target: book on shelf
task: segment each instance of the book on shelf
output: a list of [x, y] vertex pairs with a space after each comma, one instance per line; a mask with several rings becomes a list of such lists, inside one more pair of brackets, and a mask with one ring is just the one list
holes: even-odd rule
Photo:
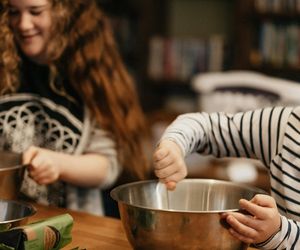
[[189, 79], [194, 75], [200, 72], [213, 71], [220, 71], [223, 69], [224, 55], [224, 39], [220, 36], [214, 36], [208, 39], [190, 38], [173, 38], [153, 37], [150, 42], [149, 49], [149, 54], [148, 71], [149, 77], [155, 80], [176, 80], [185, 81]]
[[223, 59], [224, 45], [224, 41], [222, 37], [218, 35], [213, 35], [209, 40], [209, 57], [208, 62], [209, 60], [208, 67], [208, 71], [221, 71], [223, 67]]
[[279, 67], [287, 66], [293, 68], [298, 68], [300, 65], [300, 25], [293, 23], [285, 24], [285, 25], [274, 23], [269, 21], [262, 23], [261, 28], [259, 35], [259, 52], [261, 56], [263, 63], [270, 64], [274, 66]]

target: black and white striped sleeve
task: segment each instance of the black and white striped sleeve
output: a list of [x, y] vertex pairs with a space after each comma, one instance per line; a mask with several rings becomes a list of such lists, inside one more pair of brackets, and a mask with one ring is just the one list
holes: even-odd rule
[[239, 113], [233, 115], [221, 113], [190, 113], [178, 116], [176, 120], [167, 128], [162, 138], [168, 138], [174, 140], [182, 149], [185, 155], [195, 152], [213, 155], [217, 157], [243, 157], [260, 159], [267, 167], [273, 156], [278, 153], [278, 149], [282, 143], [283, 136], [289, 115], [291, 114], [292, 108], [288, 107], [274, 107]]
[[282, 224], [281, 226], [281, 230], [266, 241], [262, 243], [258, 244], [254, 246], [260, 249], [279, 249], [277, 250], [289, 249], [294, 250], [299, 249], [300, 245], [300, 223], [297, 221], [290, 219], [286, 218], [285, 216], [281, 216], [281, 220]]

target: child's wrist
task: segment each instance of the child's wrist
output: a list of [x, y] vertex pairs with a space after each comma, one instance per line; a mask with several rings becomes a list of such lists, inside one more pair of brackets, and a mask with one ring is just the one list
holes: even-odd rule
[[254, 245], [252, 246], [259, 247], [266, 245], [268, 243], [281, 231], [282, 227], [282, 220], [281, 216], [279, 216], [280, 220], [280, 222], [279, 226], [275, 232], [269, 237], [265, 240], [262, 242], [252, 244]]
[[168, 140], [170, 142], [174, 143], [176, 146], [180, 154], [183, 158], [185, 157], [185, 153], [183, 149], [180, 145], [175, 139], [171, 138], [167, 138], [163, 140]]

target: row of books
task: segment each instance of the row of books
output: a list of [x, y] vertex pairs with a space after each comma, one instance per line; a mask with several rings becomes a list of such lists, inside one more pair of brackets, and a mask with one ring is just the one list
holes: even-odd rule
[[148, 74], [151, 79], [158, 80], [180, 80], [185, 81], [189, 79], [194, 75], [200, 72], [213, 71], [220, 71], [223, 69], [224, 55], [224, 39], [220, 36], [216, 35], [207, 39], [187, 38], [174, 38], [154, 37], [150, 40], [149, 53]]
[[278, 67], [284, 66], [295, 67], [300, 68], [300, 25], [295, 23], [286, 25], [281, 25], [269, 22], [264, 22], [261, 27], [260, 38], [259, 51], [263, 63], [268, 63]]
[[258, 12], [265, 13], [289, 13], [296, 14], [294, 13], [300, 14], [300, 0], [255, 0], [254, 3], [255, 8]]

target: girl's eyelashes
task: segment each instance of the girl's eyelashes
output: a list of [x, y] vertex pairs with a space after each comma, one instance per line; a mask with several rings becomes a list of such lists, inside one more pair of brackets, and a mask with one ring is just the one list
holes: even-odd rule
[[30, 14], [34, 16], [38, 16], [39, 15], [44, 11], [40, 10], [34, 10], [30, 11]]
[[[31, 9], [33, 10], [29, 10], [30, 15], [34, 16], [38, 16], [41, 15], [44, 10], [45, 9]], [[11, 16], [15, 16], [21, 14], [19, 13], [21, 12], [16, 9], [11, 8], [11, 9], [8, 10], [8, 14]]]

